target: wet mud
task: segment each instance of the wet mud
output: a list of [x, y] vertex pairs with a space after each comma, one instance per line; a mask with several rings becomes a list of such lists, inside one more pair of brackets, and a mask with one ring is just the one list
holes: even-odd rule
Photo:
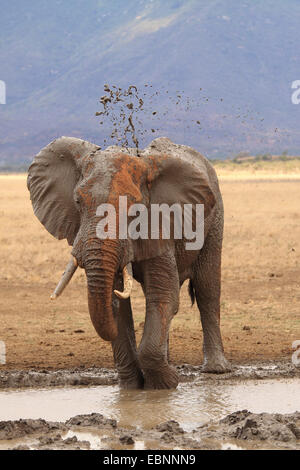
[[[98, 368], [95, 367], [91, 368], [80, 367], [78, 368], [55, 370], [44, 369], [22, 370], [0, 370], [0, 389], [11, 388], [41, 387], [74, 386], [113, 385], [118, 383], [117, 375], [114, 369]], [[179, 376], [180, 383], [195, 381], [212, 382], [222, 382], [231, 380], [279, 378], [292, 378], [300, 375], [300, 369], [295, 367], [292, 363], [286, 362], [279, 361], [270, 363], [264, 362], [246, 365], [233, 366], [232, 371], [224, 374], [211, 374], [202, 372], [202, 366], [195, 366], [187, 364], [180, 365], [175, 367]]]
[[295, 449], [300, 450], [300, 412], [289, 414], [273, 414], [265, 413], [257, 414], [244, 410], [233, 413], [218, 421], [212, 421], [191, 431], [185, 431], [178, 422], [171, 420], [160, 424], [150, 430], [121, 428], [115, 420], [107, 419], [102, 414], [78, 415], [64, 422], [48, 422], [44, 420], [30, 420], [6, 421], [0, 422], [0, 449], [29, 450], [63, 449], [76, 450], [134, 449], [139, 450], [172, 449], [219, 450], [268, 449]]
[[185, 365], [177, 367], [181, 377], [181, 382], [176, 390], [159, 390], [147, 391], [120, 390], [114, 371], [107, 369], [56, 371], [1, 372], [0, 411], [0, 449], [168, 449], [300, 449], [300, 370], [288, 363], [260, 364], [236, 367], [228, 375], [203, 374], [200, 367]]

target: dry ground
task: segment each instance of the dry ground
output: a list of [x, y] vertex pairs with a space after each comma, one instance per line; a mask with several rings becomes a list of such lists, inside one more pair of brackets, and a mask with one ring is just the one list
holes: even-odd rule
[[[226, 356], [235, 363], [280, 359], [291, 355], [291, 342], [300, 339], [300, 175], [298, 171], [288, 172], [247, 170], [230, 173], [228, 168], [219, 168], [226, 213], [223, 263], [222, 328]], [[0, 176], [0, 339], [7, 343], [7, 365], [1, 369], [58, 368], [95, 365], [109, 367], [113, 365], [110, 344], [102, 341], [96, 334], [90, 322], [87, 305], [84, 273], [79, 271], [61, 298], [55, 304], [48, 299], [59, 278], [69, 257], [70, 249], [64, 241], [59, 242], [50, 236], [33, 215], [24, 176]], [[191, 308], [186, 285], [182, 289], [180, 311], [173, 321], [170, 339], [171, 361], [177, 364], [182, 363], [199, 364], [202, 360], [202, 334], [197, 307]], [[138, 341], [141, 336], [144, 318], [144, 302], [140, 288], [136, 285], [132, 300]]]

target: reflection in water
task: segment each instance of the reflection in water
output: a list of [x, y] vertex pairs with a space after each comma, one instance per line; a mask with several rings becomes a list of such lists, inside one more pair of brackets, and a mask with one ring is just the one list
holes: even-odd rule
[[176, 390], [130, 391], [119, 391], [118, 399], [114, 404], [121, 426], [127, 426], [131, 424], [145, 429], [149, 429], [161, 422], [173, 419], [179, 422], [186, 431], [191, 430], [200, 425], [214, 418], [218, 418], [224, 414], [224, 399], [226, 394], [218, 387], [214, 388], [206, 385], [196, 386], [190, 383], [188, 384], [180, 384]]
[[300, 379], [280, 380], [272, 380], [248, 381], [228, 385], [210, 382], [206, 384], [198, 383], [180, 384], [177, 390], [129, 391], [119, 390], [118, 386], [102, 386], [86, 388], [63, 388], [0, 392], [0, 421], [7, 420], [16, 420], [22, 418], [42, 418], [54, 421], [63, 421], [78, 414], [100, 413], [108, 417], [115, 418], [122, 427], [138, 427], [149, 429], [162, 422], [172, 419], [177, 420], [186, 431], [191, 430], [208, 421], [218, 419], [234, 411], [245, 409], [255, 412], [272, 412], [287, 413], [300, 410], [300, 396], [299, 391]]

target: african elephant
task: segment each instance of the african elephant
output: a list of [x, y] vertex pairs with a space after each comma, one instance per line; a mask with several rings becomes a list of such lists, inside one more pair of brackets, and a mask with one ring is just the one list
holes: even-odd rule
[[[177, 372], [168, 364], [168, 343], [170, 322], [178, 310], [180, 289], [184, 281], [189, 279], [189, 291], [193, 304], [195, 298], [201, 314], [203, 330], [204, 371], [221, 373], [227, 371], [230, 367], [224, 355], [220, 329], [220, 299], [221, 255], [223, 231], [223, 205], [216, 174], [208, 160], [196, 151], [186, 146], [176, 145], [166, 138], [155, 139], [148, 147], [139, 153], [134, 149], [123, 149], [113, 146], [101, 151], [97, 145], [72, 137], [61, 137], [42, 149], [29, 168], [28, 186], [35, 215], [50, 233], [58, 239], [66, 239], [72, 247], [72, 258], [54, 296], [61, 292], [78, 265], [85, 270], [87, 279], [88, 303], [91, 320], [100, 337], [111, 342], [120, 385], [124, 388], [175, 388], [178, 383]], [[116, 218], [120, 217], [117, 201], [120, 196], [127, 196], [128, 206], [139, 203], [148, 208], [153, 204], [191, 204], [193, 208], [198, 204], [204, 204], [204, 243], [201, 249], [187, 250], [183, 239], [172, 237], [164, 239], [161, 234], [157, 238], [139, 239], [121, 237], [101, 239], [97, 236], [97, 225], [100, 219], [97, 209], [101, 204], [112, 204], [116, 209]], [[130, 299], [132, 277], [141, 284], [146, 300], [146, 315], [143, 337], [137, 349]]]

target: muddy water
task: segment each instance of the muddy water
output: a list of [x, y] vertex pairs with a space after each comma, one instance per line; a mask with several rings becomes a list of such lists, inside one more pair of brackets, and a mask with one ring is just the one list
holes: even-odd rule
[[107, 417], [114, 418], [118, 421], [118, 425], [127, 428], [133, 428], [150, 429], [162, 422], [172, 419], [180, 423], [184, 430], [190, 431], [200, 425], [212, 420], [216, 420], [237, 410], [246, 409], [255, 413], [267, 412], [272, 413], [290, 413], [300, 410], [300, 378], [293, 379], [255, 380], [226, 384], [216, 383], [190, 383], [180, 384], [177, 390], [167, 391], [125, 391], [119, 390], [118, 386], [103, 386], [84, 388], [35, 389], [20, 391], [0, 391], [0, 421], [11, 420], [17, 420], [21, 418], [43, 418], [49, 421], [64, 421], [71, 417], [79, 414], [100, 413]]

